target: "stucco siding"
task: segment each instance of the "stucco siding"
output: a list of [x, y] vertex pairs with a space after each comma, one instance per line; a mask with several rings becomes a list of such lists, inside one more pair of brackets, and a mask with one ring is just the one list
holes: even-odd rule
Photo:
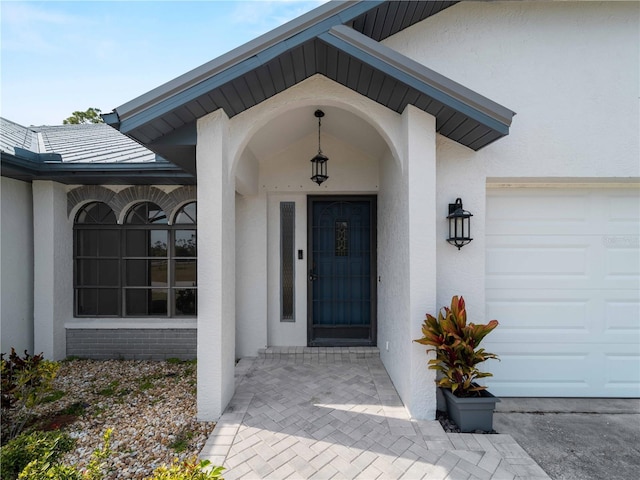
[[236, 339], [236, 358], [256, 356], [259, 349], [267, 346], [267, 219], [265, 195], [246, 196], [236, 195]]
[[402, 172], [392, 158], [387, 157], [381, 163], [381, 182], [378, 203], [378, 273], [379, 277], [378, 288], [378, 342], [381, 358], [401, 398], [408, 398], [410, 390], [410, 357], [405, 354], [411, 341], [409, 329], [409, 295], [408, 280], [409, 260], [408, 239], [409, 234], [408, 217], [408, 198]]
[[33, 354], [33, 205], [31, 184], [3, 177], [1, 181], [1, 242], [0, 246], [2, 267], [1, 274], [1, 351], [7, 353], [13, 347], [20, 353], [25, 350]]
[[445, 147], [439, 150], [439, 161], [458, 158], [480, 163], [487, 177], [635, 177], [640, 175], [639, 109], [640, 63], [639, 23], [640, 5], [636, 2], [510, 2], [462, 2], [386, 40], [385, 44], [517, 112], [509, 136], [475, 153], [444, 138], [439, 139]]
[[65, 185], [50, 181], [33, 181], [34, 230], [34, 349], [39, 352], [43, 352], [46, 358], [57, 360], [63, 359], [66, 355], [64, 322], [73, 317], [73, 233], [72, 222], [67, 215], [67, 198]]

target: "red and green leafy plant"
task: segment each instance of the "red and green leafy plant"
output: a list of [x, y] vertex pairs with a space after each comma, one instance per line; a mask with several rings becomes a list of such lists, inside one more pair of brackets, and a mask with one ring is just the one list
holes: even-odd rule
[[434, 351], [437, 357], [428, 361], [429, 368], [440, 372], [440, 377], [437, 381], [438, 386], [449, 390], [458, 397], [468, 397], [477, 396], [487, 387], [476, 384], [476, 380], [481, 378], [490, 377], [491, 373], [481, 372], [477, 365], [489, 359], [498, 359], [497, 355], [486, 351], [478, 346], [486, 335], [498, 326], [498, 320], [492, 320], [486, 324], [467, 323], [467, 315], [463, 297], [453, 296], [450, 307], [443, 307], [439, 312], [437, 317], [427, 314], [422, 326], [423, 337], [413, 341], [433, 347], [426, 352]]
[[60, 366], [57, 362], [45, 360], [43, 354], [35, 355], [29, 355], [25, 350], [24, 357], [20, 357], [12, 347], [8, 359], [4, 358], [4, 353], [0, 355], [1, 400], [2, 418], [2, 437], [3, 443], [17, 436], [23, 429], [25, 425], [33, 416], [32, 411], [34, 407], [42, 402], [52, 390], [52, 385]]

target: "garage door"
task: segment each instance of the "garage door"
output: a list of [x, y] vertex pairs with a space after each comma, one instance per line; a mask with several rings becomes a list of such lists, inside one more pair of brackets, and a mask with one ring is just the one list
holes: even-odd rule
[[501, 396], [615, 397], [639, 397], [640, 390], [640, 190], [636, 188], [556, 188], [490, 188], [487, 193], [486, 241], [486, 283], [487, 319], [499, 319], [501, 325], [486, 340], [486, 349], [499, 354], [502, 360], [489, 365], [495, 378], [486, 380], [492, 391]]

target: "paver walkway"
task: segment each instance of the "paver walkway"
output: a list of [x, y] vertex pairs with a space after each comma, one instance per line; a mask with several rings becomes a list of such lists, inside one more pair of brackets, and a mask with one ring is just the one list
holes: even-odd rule
[[545, 473], [509, 435], [447, 434], [437, 421], [418, 421], [410, 419], [380, 359], [377, 348], [319, 348], [285, 347], [265, 349], [257, 359], [244, 359], [236, 366], [236, 393], [199, 456], [225, 468], [225, 480], [244, 479], [381, 479], [550, 479]]

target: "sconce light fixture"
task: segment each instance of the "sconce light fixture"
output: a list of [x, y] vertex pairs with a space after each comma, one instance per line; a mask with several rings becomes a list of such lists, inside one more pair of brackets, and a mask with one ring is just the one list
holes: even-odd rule
[[311, 159], [312, 167], [312, 173], [311, 180], [319, 185], [320, 185], [329, 178], [327, 174], [327, 167], [328, 157], [322, 153], [320, 142], [321, 118], [325, 115], [323, 111], [317, 109], [314, 114], [317, 119], [318, 117], [318, 153]]
[[455, 246], [460, 250], [462, 246], [466, 245], [472, 241], [470, 230], [470, 219], [473, 215], [469, 212], [463, 209], [463, 206], [461, 198], [457, 198], [454, 204], [449, 204], [448, 208], [449, 213], [447, 217], [449, 221], [449, 235], [446, 241]]

